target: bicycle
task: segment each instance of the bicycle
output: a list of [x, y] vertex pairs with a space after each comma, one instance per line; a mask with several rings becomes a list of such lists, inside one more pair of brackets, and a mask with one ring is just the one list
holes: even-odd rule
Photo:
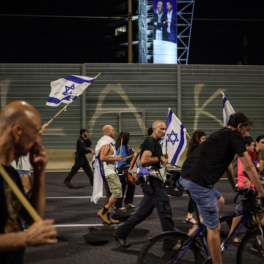
[[[205, 227], [198, 219], [198, 227], [193, 236], [187, 236], [187, 234], [179, 232], [165, 232], [156, 236], [148, 241], [146, 245], [142, 248], [137, 260], [137, 264], [156, 263], [160, 264], [164, 263], [168, 264], [187, 263], [205, 263], [207, 264], [212, 263], [205, 235]], [[263, 210], [261, 204], [261, 200], [257, 198], [257, 194], [251, 190], [245, 190], [239, 192], [235, 198], [235, 203], [238, 203], [237, 198], [239, 194], [243, 194], [245, 198], [238, 202], [243, 202], [243, 210], [233, 214], [219, 218], [220, 223], [233, 219], [235, 217], [243, 215], [241, 220], [230, 236], [223, 241], [221, 245], [221, 252], [223, 254], [230, 244], [241, 230], [244, 225], [247, 229], [246, 235], [243, 238], [238, 248], [236, 258], [238, 264], [256, 264], [264, 262], [264, 242], [262, 229], [254, 219], [256, 219], [256, 214]], [[256, 252], [252, 250], [254, 248]]]

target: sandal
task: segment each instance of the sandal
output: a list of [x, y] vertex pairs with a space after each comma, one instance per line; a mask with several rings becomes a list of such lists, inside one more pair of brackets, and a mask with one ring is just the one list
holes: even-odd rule
[[118, 210], [123, 211], [127, 209], [124, 207], [119, 207], [121, 208], [114, 207], [114, 210]]
[[125, 207], [128, 208], [135, 208], [136, 206], [132, 204], [126, 204]]
[[197, 225], [197, 221], [192, 217], [191, 218], [187, 217], [186, 218], [186, 223], [189, 223], [187, 224], [192, 223], [193, 225]]

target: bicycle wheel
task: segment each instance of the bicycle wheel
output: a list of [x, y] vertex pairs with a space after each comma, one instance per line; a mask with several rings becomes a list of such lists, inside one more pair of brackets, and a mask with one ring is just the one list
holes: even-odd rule
[[[165, 232], [160, 234], [153, 238], [149, 241], [147, 243], [142, 249], [139, 255], [137, 260], [137, 264], [173, 264], [179, 257], [185, 248], [186, 242], [191, 238], [185, 234], [177, 232]], [[183, 264], [184, 263], [202, 263], [202, 258], [198, 248], [198, 244], [194, 239], [190, 246], [183, 256], [179, 263]]]
[[247, 264], [251, 263], [258, 264], [263, 264], [264, 262], [264, 246], [263, 239], [261, 242], [260, 232], [261, 234], [260, 230], [256, 229], [245, 235], [238, 249], [237, 254], [237, 263], [240, 264]]

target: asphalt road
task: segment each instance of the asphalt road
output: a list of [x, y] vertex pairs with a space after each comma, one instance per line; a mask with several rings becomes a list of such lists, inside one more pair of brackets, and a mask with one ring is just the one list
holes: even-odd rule
[[[101, 220], [96, 213], [103, 207], [103, 197], [99, 200], [98, 204], [91, 203], [92, 188], [89, 184], [89, 179], [83, 172], [79, 172], [72, 180], [75, 188], [69, 189], [62, 183], [68, 172], [50, 172], [46, 174], [46, 208], [45, 219], [55, 219], [55, 223], [58, 231], [58, 244], [51, 246], [47, 246], [32, 248], [27, 248], [25, 258], [25, 264], [31, 264], [35, 263], [44, 264], [85, 264], [83, 263], [102, 264], [112, 263], [119, 264], [132, 264], [136, 263], [137, 256], [145, 242], [150, 238], [162, 232], [157, 212], [154, 210], [153, 214], [135, 228], [130, 234], [127, 240], [131, 243], [131, 247], [127, 249], [122, 248], [112, 237], [113, 232], [118, 225], [113, 225], [109, 226], [102, 224]], [[187, 233], [190, 225], [186, 224], [185, 220], [187, 212], [188, 196], [179, 197], [170, 197], [171, 206], [176, 230]], [[235, 195], [228, 181], [225, 179], [220, 181], [216, 186], [223, 196], [226, 202], [221, 214], [224, 215], [234, 212], [235, 208], [233, 201]], [[235, 263], [237, 246], [231, 245], [223, 256], [223, 263]], [[123, 211], [113, 212], [114, 218], [119, 219], [121, 224], [125, 221], [135, 212], [137, 208]], [[134, 204], [138, 207], [142, 197], [142, 191], [139, 185], [137, 186], [134, 200]], [[221, 233], [222, 239], [227, 235], [229, 230], [226, 224], [223, 223]], [[245, 230], [242, 231], [239, 237], [243, 236]]]

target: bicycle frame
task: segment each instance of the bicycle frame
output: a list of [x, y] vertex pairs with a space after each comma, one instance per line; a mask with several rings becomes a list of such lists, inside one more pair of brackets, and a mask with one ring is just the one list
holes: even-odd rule
[[[239, 223], [231, 234], [221, 245], [221, 253], [223, 254], [233, 240], [240, 231], [244, 225], [248, 220], [252, 220], [252, 214], [250, 210], [246, 210], [244, 211], [240, 211], [236, 213], [226, 216], [219, 218], [220, 222], [220, 223], [225, 222], [230, 219], [243, 215], [243, 216]], [[205, 226], [203, 224], [199, 223], [197, 229], [195, 233], [190, 239], [182, 252], [179, 257], [174, 263], [175, 264], [176, 264], [180, 261], [182, 257], [189, 248], [194, 239], [196, 238], [200, 231], [201, 234], [199, 236], [201, 240], [205, 253], [208, 259], [210, 256], [209, 250], [205, 237], [204, 230]]]

